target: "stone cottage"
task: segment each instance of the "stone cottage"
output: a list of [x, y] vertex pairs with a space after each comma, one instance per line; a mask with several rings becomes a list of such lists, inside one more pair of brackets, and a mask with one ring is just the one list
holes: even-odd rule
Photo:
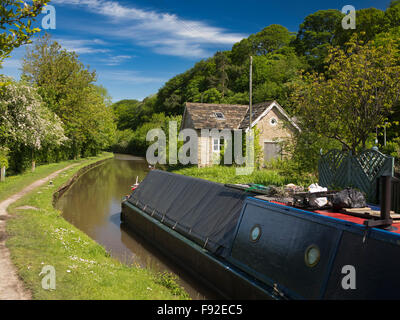
[[[209, 104], [205, 103], [186, 103], [181, 130], [189, 128], [196, 130], [198, 137], [198, 159], [199, 166], [207, 166], [212, 165], [214, 157], [219, 155], [223, 141], [220, 139], [215, 139], [209, 136], [207, 137], [201, 136], [202, 129], [235, 130], [241, 129], [244, 131], [249, 131], [250, 111], [248, 105]], [[252, 126], [258, 128], [260, 132], [260, 137], [259, 142], [263, 151], [263, 161], [266, 162], [282, 156], [280, 144], [284, 140], [291, 139], [296, 131], [300, 131], [299, 127], [276, 101], [269, 101], [253, 105]], [[202, 154], [205, 155], [206, 159], [200, 159]]]

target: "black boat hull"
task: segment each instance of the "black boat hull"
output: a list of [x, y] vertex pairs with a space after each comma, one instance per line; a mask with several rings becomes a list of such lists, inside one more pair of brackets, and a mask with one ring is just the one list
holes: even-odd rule
[[188, 273], [200, 281], [222, 298], [226, 299], [255, 300], [276, 299], [274, 291], [237, 269], [226, 261], [219, 259], [192, 241], [189, 240], [170, 228], [164, 225], [128, 202], [122, 202], [121, 222], [144, 238], [161, 251], [174, 263], [178, 265]]

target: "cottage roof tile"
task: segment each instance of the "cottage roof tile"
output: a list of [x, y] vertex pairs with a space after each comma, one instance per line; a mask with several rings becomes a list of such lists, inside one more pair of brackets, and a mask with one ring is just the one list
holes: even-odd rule
[[[218, 104], [198, 103], [188, 103], [186, 105], [185, 113], [187, 113], [191, 120], [193, 125], [189, 125], [195, 129], [216, 129], [221, 130], [226, 129], [230, 130], [245, 129], [249, 129], [250, 116], [249, 105], [243, 105]], [[267, 101], [253, 105], [252, 120], [254, 126], [263, 114], [269, 108], [275, 107], [292, 123], [294, 127], [299, 128], [280, 106], [274, 101]], [[221, 113], [223, 117], [218, 117], [217, 113]]]
[[[186, 103], [186, 112], [188, 112], [193, 123], [194, 129], [217, 129], [221, 130], [225, 129], [234, 130], [239, 128], [243, 119], [248, 111], [249, 107], [245, 105], [214, 104], [196, 103]], [[217, 117], [216, 113], [223, 113], [223, 120]]]

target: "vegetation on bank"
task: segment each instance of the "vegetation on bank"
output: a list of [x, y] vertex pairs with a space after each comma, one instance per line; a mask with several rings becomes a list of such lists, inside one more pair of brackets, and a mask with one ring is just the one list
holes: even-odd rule
[[266, 186], [283, 186], [291, 183], [301, 186], [307, 187], [313, 183], [319, 182], [316, 176], [312, 174], [297, 173], [291, 170], [288, 161], [274, 161], [270, 163], [269, 167], [253, 171], [251, 175], [237, 175], [236, 171], [237, 167], [233, 166], [216, 166], [200, 168], [196, 166], [179, 168], [169, 167], [167, 170], [174, 173], [190, 176], [216, 182], [226, 184], [244, 184], [251, 183], [260, 184]]
[[63, 161], [61, 162], [38, 166], [34, 172], [29, 170], [22, 174], [12, 176], [7, 178], [4, 182], [0, 183], [0, 201], [4, 200], [10, 196], [20, 191], [24, 188], [28, 186], [37, 180], [44, 178], [51, 174], [51, 173], [59, 170], [71, 164], [78, 163], [82, 160], [70, 160], [68, 161]]
[[[67, 182], [80, 169], [103, 159], [109, 158], [111, 154], [106, 154], [99, 157], [95, 157], [77, 161], [77, 165], [67, 170], [54, 179], [52, 184], [42, 186], [21, 199], [9, 208], [9, 212], [13, 217], [7, 221], [7, 246], [11, 252], [12, 261], [16, 265], [19, 274], [35, 299], [47, 300], [52, 299], [80, 299], [84, 300], [93, 299], [138, 299], [142, 300], [151, 299], [188, 299], [187, 293], [177, 284], [172, 275], [168, 274], [156, 274], [148, 270], [133, 266], [124, 265], [109, 255], [104, 248], [61, 217], [60, 212], [53, 207], [53, 195], [56, 190]], [[39, 275], [46, 264], [54, 267], [56, 271], [56, 290], [43, 290], [42, 285], [43, 276]], [[62, 167], [61, 163], [56, 169], [53, 165], [38, 167], [38, 172], [52, 172]], [[23, 206], [28, 210], [18, 210]]]
[[94, 156], [114, 143], [116, 127], [113, 114], [110, 108], [111, 100], [105, 88], [96, 85], [96, 72], [85, 67], [79, 60], [77, 55], [62, 48], [56, 41], [52, 41], [50, 36], [46, 35], [36, 41], [27, 51], [22, 63], [22, 75], [19, 81], [6, 76], [0, 75], [0, 167], [7, 167], [7, 176], [18, 174], [29, 168], [35, 169], [36, 165]]

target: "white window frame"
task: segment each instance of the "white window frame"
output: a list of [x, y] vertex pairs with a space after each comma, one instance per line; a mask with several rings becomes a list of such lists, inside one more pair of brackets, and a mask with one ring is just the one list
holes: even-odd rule
[[219, 138], [212, 138], [212, 149], [213, 153], [220, 153], [221, 149], [221, 145], [220, 140]]
[[212, 149], [213, 153], [220, 153], [222, 149], [222, 148], [225, 144], [225, 139], [221, 138], [212, 138]]

